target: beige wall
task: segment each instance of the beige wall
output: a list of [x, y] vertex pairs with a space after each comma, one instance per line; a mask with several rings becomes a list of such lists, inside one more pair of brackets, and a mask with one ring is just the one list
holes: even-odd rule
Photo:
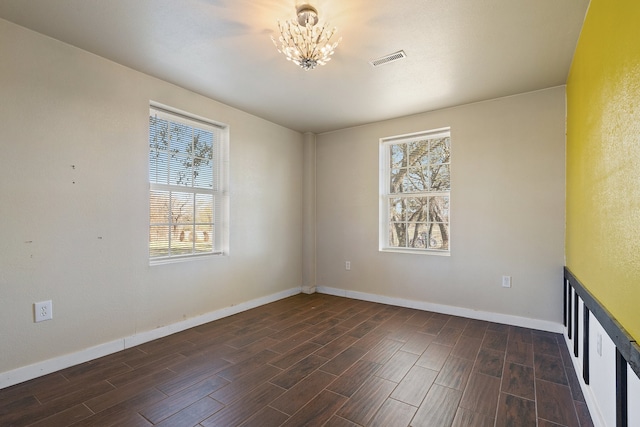
[[[0, 373], [177, 322], [226, 307], [301, 286], [302, 277], [302, 135], [72, 47], [0, 20], [0, 273]], [[148, 192], [147, 159], [148, 105], [151, 100], [230, 125], [230, 256], [150, 267], [148, 263]], [[33, 324], [32, 303], [52, 298], [54, 320]]]
[[[320, 135], [317, 140], [317, 286], [345, 290], [554, 322], [561, 322], [564, 215], [565, 103], [564, 86], [541, 91], [397, 119]], [[378, 252], [378, 200], [379, 138], [439, 128], [451, 126], [452, 145], [451, 202], [451, 257]], [[501, 275], [513, 276], [513, 287], [507, 290], [501, 287]], [[351, 271], [345, 271], [345, 260], [351, 261]]]
[[[315, 137], [317, 170], [316, 200], [303, 199], [311, 174], [303, 174], [305, 136], [56, 41], [0, 20], [0, 125], [0, 348], [0, 373], [134, 335], [301, 286], [305, 264], [308, 284], [558, 322], [561, 314], [560, 280], [563, 261], [564, 207], [564, 87], [392, 120]], [[226, 257], [149, 267], [148, 258], [147, 112], [151, 100], [230, 125], [231, 254]], [[452, 128], [452, 253], [451, 257], [378, 253], [378, 138], [447, 126]], [[53, 299], [54, 320], [33, 324], [32, 302]], [[314, 229], [303, 225], [303, 211], [306, 219], [316, 216], [317, 247], [303, 248], [303, 230]], [[500, 276], [513, 275], [513, 289], [500, 287]], [[346, 259], [352, 262], [352, 271], [343, 269]], [[303, 253], [317, 255], [303, 262]]]

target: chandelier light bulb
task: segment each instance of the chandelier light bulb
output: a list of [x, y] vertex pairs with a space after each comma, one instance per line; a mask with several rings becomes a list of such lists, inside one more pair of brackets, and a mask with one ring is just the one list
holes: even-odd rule
[[280, 35], [277, 42], [273, 35], [271, 38], [278, 51], [285, 55], [286, 59], [296, 64], [305, 70], [313, 69], [318, 65], [325, 65], [330, 59], [342, 38], [331, 44], [330, 39], [335, 34], [336, 28], [329, 29], [327, 23], [318, 26], [318, 17], [317, 10], [309, 5], [303, 5], [297, 8], [297, 20], [288, 20], [283, 23], [278, 21]]

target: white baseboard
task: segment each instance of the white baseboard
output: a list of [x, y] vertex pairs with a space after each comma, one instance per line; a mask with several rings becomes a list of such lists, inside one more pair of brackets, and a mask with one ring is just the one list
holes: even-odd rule
[[88, 348], [77, 352], [42, 361], [34, 364], [18, 368], [13, 370], [0, 373], [0, 389], [52, 373], [65, 368], [86, 362], [113, 353], [124, 350], [124, 340], [120, 339]]
[[429, 311], [506, 324], [559, 333], [563, 331], [562, 325], [552, 322], [515, 316], [469, 309], [420, 301], [385, 296], [321, 286], [311, 287], [292, 288], [284, 291], [221, 309], [199, 316], [151, 330], [139, 333], [72, 353], [8, 371], [0, 373], [0, 389], [32, 379], [129, 348], [191, 328], [285, 298], [302, 292], [307, 293], [315, 292], [392, 305]]
[[482, 311], [459, 307], [393, 297], [321, 286], [317, 286], [317, 292], [327, 294], [367, 301], [392, 305], [434, 312], [499, 323], [558, 333], [563, 333], [563, 325], [560, 323], [511, 315]]
[[276, 301], [301, 293], [301, 288], [292, 288], [287, 290], [224, 308], [182, 321], [126, 337], [68, 354], [12, 370], [0, 373], [0, 389], [48, 374], [129, 348], [191, 328]]
[[316, 286], [304, 286], [300, 289], [302, 289], [302, 293], [308, 294], [312, 294], [316, 292]]

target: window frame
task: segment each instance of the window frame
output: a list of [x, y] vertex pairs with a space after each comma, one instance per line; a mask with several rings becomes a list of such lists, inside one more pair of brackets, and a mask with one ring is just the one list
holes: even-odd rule
[[[148, 248], [149, 264], [154, 265], [170, 263], [228, 255], [229, 250], [228, 239], [229, 226], [228, 155], [229, 127], [224, 124], [151, 101], [149, 105], [149, 118], [147, 134], [148, 200]], [[213, 133], [215, 139], [212, 145], [211, 172], [212, 188], [190, 185], [171, 184], [169, 180], [165, 183], [152, 182], [151, 175], [152, 167], [151, 160], [152, 148], [150, 139], [151, 135], [151, 119], [154, 115], [169, 121], [195, 129]], [[152, 256], [151, 249], [151, 235], [152, 225], [159, 226], [165, 225], [170, 228], [176, 224], [169, 214], [167, 223], [153, 222], [151, 211], [151, 198], [153, 193], [166, 191], [194, 195], [192, 220], [188, 223], [179, 223], [193, 226], [193, 231], [197, 225], [210, 225], [212, 229], [212, 250], [207, 252], [199, 252], [195, 251], [196, 239], [192, 241], [192, 253], [171, 254], [171, 230], [168, 234], [168, 255]], [[198, 221], [195, 212], [198, 195], [212, 196], [213, 201], [211, 221]], [[166, 174], [170, 174], [170, 165], [168, 165]]]
[[[388, 137], [380, 138], [379, 145], [379, 252], [385, 252], [419, 254], [426, 255], [451, 256], [451, 154], [449, 154], [449, 190], [436, 192], [432, 191], [409, 192], [403, 193], [392, 193], [390, 188], [391, 178], [391, 146], [395, 144], [407, 144], [412, 142], [449, 137], [449, 148], [451, 148], [451, 127], [445, 127], [436, 129]], [[390, 241], [391, 226], [390, 215], [390, 199], [425, 197], [432, 197], [435, 196], [448, 196], [448, 230], [449, 236], [447, 249], [399, 247], [391, 246]]]

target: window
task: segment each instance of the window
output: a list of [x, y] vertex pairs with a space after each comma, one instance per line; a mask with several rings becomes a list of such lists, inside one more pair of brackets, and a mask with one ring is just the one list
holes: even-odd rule
[[224, 253], [226, 243], [225, 230], [226, 205], [224, 147], [226, 128], [212, 122], [180, 114], [152, 105], [149, 116], [149, 199], [150, 203], [149, 254], [151, 262], [171, 259]]
[[380, 250], [405, 252], [449, 254], [450, 246], [450, 132], [448, 128], [414, 134], [381, 139], [380, 150], [380, 215], [381, 221], [380, 238]]

